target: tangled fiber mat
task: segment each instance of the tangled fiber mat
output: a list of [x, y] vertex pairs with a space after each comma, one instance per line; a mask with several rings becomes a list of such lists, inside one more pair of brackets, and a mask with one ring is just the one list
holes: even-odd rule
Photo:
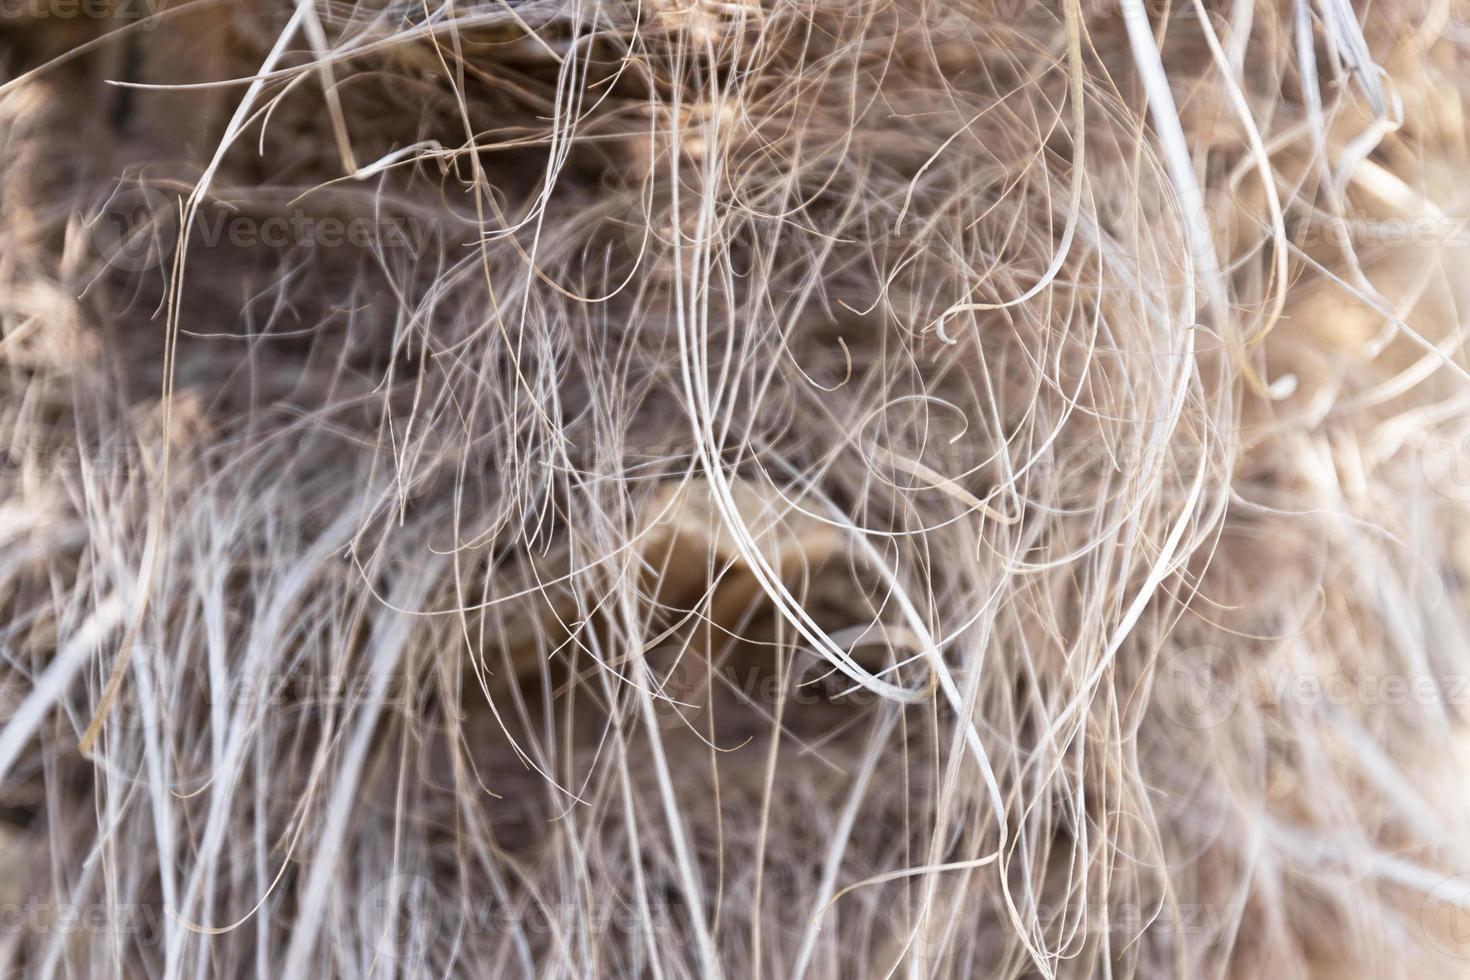
[[1470, 219], [1470, 5], [1394, 0], [0, 0], [0, 972], [36, 978], [861, 977], [1444, 977], [1470, 974]]

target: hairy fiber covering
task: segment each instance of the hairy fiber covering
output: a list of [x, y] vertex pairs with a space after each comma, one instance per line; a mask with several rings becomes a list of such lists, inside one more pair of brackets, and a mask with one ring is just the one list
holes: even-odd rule
[[449, 0], [0, 0], [0, 961], [6, 974], [40, 977], [1439, 977], [1470, 974], [1470, 360], [1469, 7], [1416, 0]]

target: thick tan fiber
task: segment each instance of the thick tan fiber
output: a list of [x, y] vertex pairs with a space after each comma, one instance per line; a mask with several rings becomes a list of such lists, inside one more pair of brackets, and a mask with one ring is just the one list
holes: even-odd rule
[[1470, 375], [1468, 371], [1470, 9], [1458, 3], [853, 0], [490, 0], [478, 3], [0, 0], [0, 973], [41, 978], [809, 977], [1412, 978], [1470, 975]]

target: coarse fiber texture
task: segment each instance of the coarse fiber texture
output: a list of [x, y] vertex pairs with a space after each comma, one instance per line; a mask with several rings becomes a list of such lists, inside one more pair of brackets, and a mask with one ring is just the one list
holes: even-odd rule
[[37, 978], [862, 977], [1426, 978], [1470, 975], [1470, 141], [1470, 4], [1386, 0], [0, 0], [0, 973]]

